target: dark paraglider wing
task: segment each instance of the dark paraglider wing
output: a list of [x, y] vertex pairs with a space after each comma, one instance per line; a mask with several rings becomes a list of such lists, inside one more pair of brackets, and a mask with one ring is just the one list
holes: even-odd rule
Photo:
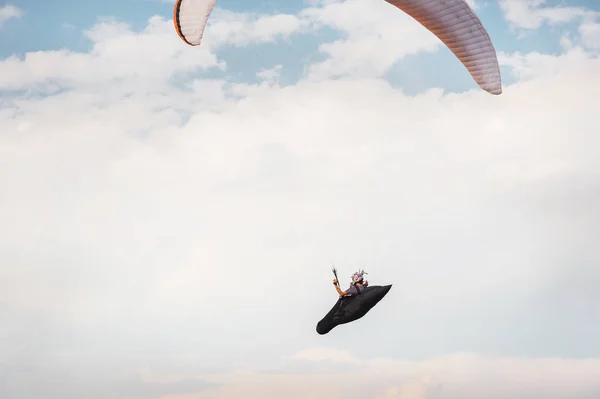
[[354, 296], [339, 298], [336, 303], [323, 319], [318, 322], [316, 329], [317, 333], [321, 335], [326, 334], [339, 325], [348, 323], [360, 319], [365, 315], [380, 301], [387, 295], [392, 286], [391, 284], [383, 286], [369, 286], [364, 288], [361, 294]]

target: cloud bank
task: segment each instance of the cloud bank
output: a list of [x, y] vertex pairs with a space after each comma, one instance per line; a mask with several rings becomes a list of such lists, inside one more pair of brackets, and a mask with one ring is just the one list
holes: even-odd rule
[[[368, 0], [310, 6], [296, 15], [217, 14], [205, 47], [191, 49], [179, 42], [168, 19], [156, 16], [140, 31], [111, 20], [102, 20], [84, 33], [92, 44], [90, 52], [42, 51], [0, 61], [0, 221], [0, 354], [0, 397], [11, 399], [24, 396], [122, 398], [164, 398], [291, 397], [465, 398], [498, 397], [597, 398], [600, 314], [597, 280], [600, 193], [596, 98], [600, 85], [599, 60], [593, 45], [594, 25], [585, 20], [579, 25], [585, 47], [576, 41], [561, 54], [507, 53], [501, 59], [518, 80], [496, 98], [479, 90], [450, 94], [436, 88], [411, 96], [381, 78], [383, 71], [405, 55], [438, 48], [415, 24], [394, 24], [383, 6], [367, 7]], [[311, 61], [300, 81], [281, 86], [278, 79], [288, 64], [261, 65], [257, 83], [237, 83], [227, 74], [230, 61], [220, 52], [227, 46], [247, 47], [256, 42], [279, 44], [323, 26], [338, 28], [347, 35], [321, 46], [323, 58]], [[365, 266], [372, 284], [394, 283], [391, 293], [365, 318], [320, 338], [313, 328], [336, 300], [329, 270], [333, 260], [344, 277]], [[415, 41], [396, 43], [399, 30], [411, 35], [414, 27]], [[369, 22], [382, 17], [381, 37]]]

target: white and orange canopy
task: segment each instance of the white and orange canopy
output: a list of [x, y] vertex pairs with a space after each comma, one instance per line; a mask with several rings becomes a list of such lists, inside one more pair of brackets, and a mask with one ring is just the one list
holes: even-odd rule
[[[473, 78], [482, 89], [497, 96], [502, 93], [501, 77], [495, 49], [487, 32], [480, 20], [465, 0], [385, 0], [412, 17], [439, 38], [455, 55], [467, 69]], [[198, 46], [201, 42], [208, 18], [218, 0], [176, 0], [174, 11], [174, 23], [176, 31], [183, 41], [192, 46]]]

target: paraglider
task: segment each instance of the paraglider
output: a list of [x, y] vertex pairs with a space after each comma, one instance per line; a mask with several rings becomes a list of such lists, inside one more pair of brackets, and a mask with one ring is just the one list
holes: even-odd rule
[[318, 334], [325, 335], [338, 325], [346, 324], [359, 319], [366, 315], [373, 307], [387, 295], [393, 285], [377, 286], [369, 286], [368, 282], [363, 280], [364, 271], [356, 272], [352, 277], [352, 284], [348, 290], [342, 292], [337, 279], [337, 273], [334, 267], [333, 271], [335, 278], [333, 283], [340, 297], [331, 310], [317, 323], [316, 330]]
[[[384, 0], [410, 16], [435, 35], [447, 46], [466, 68], [473, 78], [482, 89], [497, 96], [502, 93], [501, 77], [495, 49], [485, 28], [477, 16], [465, 0]], [[176, 0], [173, 18], [175, 29], [180, 38], [186, 43], [193, 46], [200, 46], [208, 18], [218, 0]]]

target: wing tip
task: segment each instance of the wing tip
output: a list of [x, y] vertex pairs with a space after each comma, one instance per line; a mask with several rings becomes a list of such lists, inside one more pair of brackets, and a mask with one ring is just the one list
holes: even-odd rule
[[[203, 38], [204, 32], [206, 25], [206, 20], [212, 12], [218, 0], [211, 0], [207, 1], [204, 5], [206, 9], [206, 14], [199, 33], [199, 37], [196, 38], [196, 34], [190, 35], [194, 37], [192, 38], [186, 37], [182, 30], [183, 28], [181, 24], [180, 19], [181, 7], [184, 0], [175, 0], [173, 12], [173, 20], [174, 28], [180, 39], [190, 46], [200, 46]], [[187, 25], [186, 21], [183, 23]]]
[[496, 87], [489, 89], [485, 89], [484, 87], [484, 90], [493, 95], [495, 95], [497, 96], [502, 94], [503, 93], [503, 89], [500, 85], [500, 87]]
[[182, 1], [183, 0], [176, 0], [174, 4], [173, 15], [173, 22], [174, 28], [177, 34], [181, 40], [185, 43], [190, 46], [197, 46], [197, 44], [194, 44], [187, 40], [183, 34], [181, 30], [181, 25], [179, 22], [179, 14]]

